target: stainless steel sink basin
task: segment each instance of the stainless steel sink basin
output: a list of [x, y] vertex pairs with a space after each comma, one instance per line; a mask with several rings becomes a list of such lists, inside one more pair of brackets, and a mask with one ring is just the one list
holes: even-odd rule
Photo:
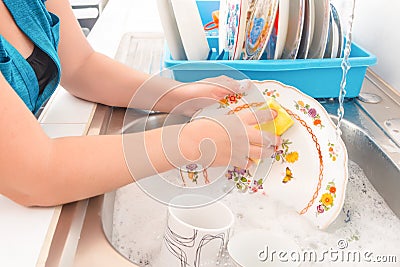
[[[190, 118], [180, 115], [167, 114], [163, 113], [151, 113], [143, 117], [138, 118], [124, 125], [119, 133], [133, 133], [140, 132], [144, 130], [149, 130], [165, 126], [178, 124], [182, 124], [188, 122]], [[131, 111], [132, 113], [137, 111]]]
[[[81, 208], [84, 212], [78, 217], [84, 220], [82, 230], [73, 235], [72, 245], [65, 244], [62, 251], [51, 250], [52, 255], [60, 255], [57, 266], [145, 266], [153, 261], [150, 252], [144, 248], [149, 246], [149, 242], [162, 242], [162, 232], [153, 228], [152, 221], [157, 221], [148, 214], [149, 209], [159, 217], [164, 217], [167, 209], [162, 205], [148, 197], [143, 199], [143, 193], [134, 183], [116, 191], [92, 198]], [[361, 92], [373, 93], [381, 97], [383, 101], [378, 104], [363, 103], [357, 99], [348, 100], [345, 104], [345, 119], [342, 124], [342, 138], [346, 145], [350, 160], [359, 165], [369, 180], [396, 216], [400, 218], [400, 154], [400, 148], [385, 131], [384, 123], [394, 114], [400, 114], [400, 95], [389, 88], [369, 70]], [[88, 133], [101, 134], [120, 134], [163, 126], [166, 115], [156, 113], [150, 114], [145, 128], [144, 123], [148, 112], [140, 110], [128, 110], [117, 108], [112, 108], [98, 105]], [[71, 221], [67, 206], [63, 210], [53, 243], [58, 243], [57, 237], [72, 237], [63, 232], [71, 232], [72, 225], [62, 222]], [[335, 121], [338, 106], [335, 100], [329, 99], [319, 99]], [[148, 72], [154, 71], [150, 67], [156, 65], [145, 62], [131, 62], [131, 66]], [[168, 123], [183, 123], [187, 121], [186, 117], [177, 116]], [[144, 235], [148, 234], [156, 240], [136, 240], [137, 234]], [[130, 242], [122, 244], [118, 238], [122, 232]], [[162, 54], [152, 59], [158, 62], [162, 59]], [[122, 213], [126, 215], [122, 220], [117, 215]], [[123, 127], [124, 115], [128, 122]], [[145, 249], [137, 250], [138, 246]], [[78, 212], [74, 209], [73, 215]], [[391, 233], [398, 236], [400, 233]], [[163, 266], [169, 266], [165, 262]], [[56, 266], [50, 264], [46, 266]]]

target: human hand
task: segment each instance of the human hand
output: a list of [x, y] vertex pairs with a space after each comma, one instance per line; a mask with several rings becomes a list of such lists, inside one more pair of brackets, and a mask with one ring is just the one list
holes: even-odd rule
[[274, 119], [277, 114], [275, 111], [259, 110], [255, 112], [249, 112], [232, 115], [225, 115], [213, 118], [202, 118], [194, 121], [186, 125], [183, 129], [180, 136], [179, 147], [184, 157], [194, 162], [200, 163], [203, 167], [230, 166], [234, 166], [247, 169], [256, 161], [271, 155], [275, 147], [280, 141], [279, 137], [273, 135], [256, 129], [255, 125]]
[[176, 107], [173, 111], [175, 113], [180, 113], [190, 117], [200, 109], [208, 106], [217, 102], [228, 94], [245, 92], [251, 88], [252, 84], [250, 80], [236, 80], [226, 76], [220, 76], [204, 79], [193, 83], [189, 83], [176, 87], [173, 92], [180, 101], [181, 104]]

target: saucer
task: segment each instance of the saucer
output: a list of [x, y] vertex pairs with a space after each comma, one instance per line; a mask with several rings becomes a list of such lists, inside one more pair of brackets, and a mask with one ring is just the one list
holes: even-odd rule
[[267, 230], [263, 229], [255, 229], [241, 232], [234, 235], [233, 236], [228, 243], [227, 249], [230, 257], [237, 267], [245, 267], [249, 266], [253, 267], [274, 266], [298, 266], [299, 262], [290, 262], [290, 257], [284, 258], [279, 258], [275, 255], [280, 252], [286, 252], [286, 255], [290, 255], [290, 253], [297, 253], [301, 251], [299, 246], [288, 236], [274, 234]]

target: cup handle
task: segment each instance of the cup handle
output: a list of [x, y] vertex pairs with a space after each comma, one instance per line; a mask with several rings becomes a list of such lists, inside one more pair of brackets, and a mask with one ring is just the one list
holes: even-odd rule
[[215, 29], [217, 29], [219, 26], [219, 10], [217, 10], [212, 12], [212, 17], [213, 21], [209, 22], [203, 26], [205, 31], [209, 31]]

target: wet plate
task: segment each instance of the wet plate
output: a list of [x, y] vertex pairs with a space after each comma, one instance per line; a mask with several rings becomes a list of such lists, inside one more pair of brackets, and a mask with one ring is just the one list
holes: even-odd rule
[[254, 87], [245, 93], [239, 93], [228, 95], [216, 103], [200, 111], [194, 118], [213, 118], [223, 115], [232, 115], [258, 109], [264, 106], [267, 100], [273, 98], [283, 107], [292, 118], [294, 123], [281, 137], [281, 145], [276, 147], [273, 155], [247, 170], [241, 169], [234, 166], [204, 168], [200, 165], [193, 164], [140, 180], [137, 183], [144, 191], [162, 203], [168, 204], [171, 199], [177, 195], [185, 193], [201, 194], [213, 199], [220, 199], [233, 190], [245, 194], [239, 197], [245, 198], [249, 195], [261, 195], [253, 200], [257, 202], [277, 202], [304, 217], [317, 227], [322, 229], [328, 227], [336, 218], [340, 212], [344, 201], [348, 177], [347, 162], [347, 151], [341, 138], [337, 136], [336, 127], [323, 107], [314, 99], [294, 88], [275, 81], [253, 81]]
[[[129, 210], [120, 210], [121, 216], [115, 223], [124, 222], [127, 233], [115, 231], [115, 243], [125, 239], [124, 249], [128, 250], [129, 258], [141, 266], [164, 266], [165, 262], [160, 253], [166, 222], [167, 205], [174, 196], [186, 193], [201, 194], [214, 199], [220, 199], [231, 209], [235, 216], [233, 231], [233, 238], [245, 231], [258, 228], [267, 233], [279, 231], [283, 234], [288, 225], [296, 232], [301, 228], [307, 233], [312, 230], [316, 235], [324, 232], [316, 230], [326, 228], [333, 223], [342, 210], [348, 178], [348, 161], [347, 152], [343, 142], [336, 134], [336, 129], [327, 112], [317, 101], [294, 88], [275, 81], [257, 81], [254, 88], [245, 93], [228, 95], [215, 104], [202, 110], [196, 117], [212, 117], [224, 114], [229, 116], [239, 112], [246, 112], [252, 107], [256, 109], [264, 105], [267, 100], [274, 98], [292, 117], [294, 124], [281, 137], [283, 141], [272, 156], [259, 164], [257, 171], [240, 169], [233, 166], [229, 167], [204, 169], [201, 165], [190, 165], [161, 174], [142, 179], [118, 191], [116, 202], [127, 203], [128, 199], [132, 200]], [[286, 247], [294, 237], [289, 235], [286, 239]], [[215, 262], [209, 266], [216, 266]]]
[[[336, 129], [327, 112], [317, 101], [294, 88], [275, 81], [254, 82], [258, 90], [249, 91], [244, 95], [240, 94], [228, 95], [217, 104], [208, 107], [200, 112], [196, 117], [214, 117], [223, 114], [229, 115], [246, 111], [251, 108], [256, 109], [264, 105], [269, 98], [274, 98], [287, 111], [294, 121], [294, 125], [281, 136], [282, 143], [271, 157], [274, 161], [270, 170], [267, 167], [271, 164], [268, 160], [259, 164], [260, 169], [250, 170], [243, 170], [233, 167], [229, 169], [225, 176], [236, 183], [236, 187], [243, 191], [251, 193], [262, 194], [271, 199], [276, 200], [292, 208], [300, 215], [305, 217], [319, 228], [325, 228], [336, 219], [343, 205], [348, 177], [347, 164], [347, 151], [341, 138], [337, 136]], [[261, 92], [264, 99], [260, 102], [258, 98]]]

